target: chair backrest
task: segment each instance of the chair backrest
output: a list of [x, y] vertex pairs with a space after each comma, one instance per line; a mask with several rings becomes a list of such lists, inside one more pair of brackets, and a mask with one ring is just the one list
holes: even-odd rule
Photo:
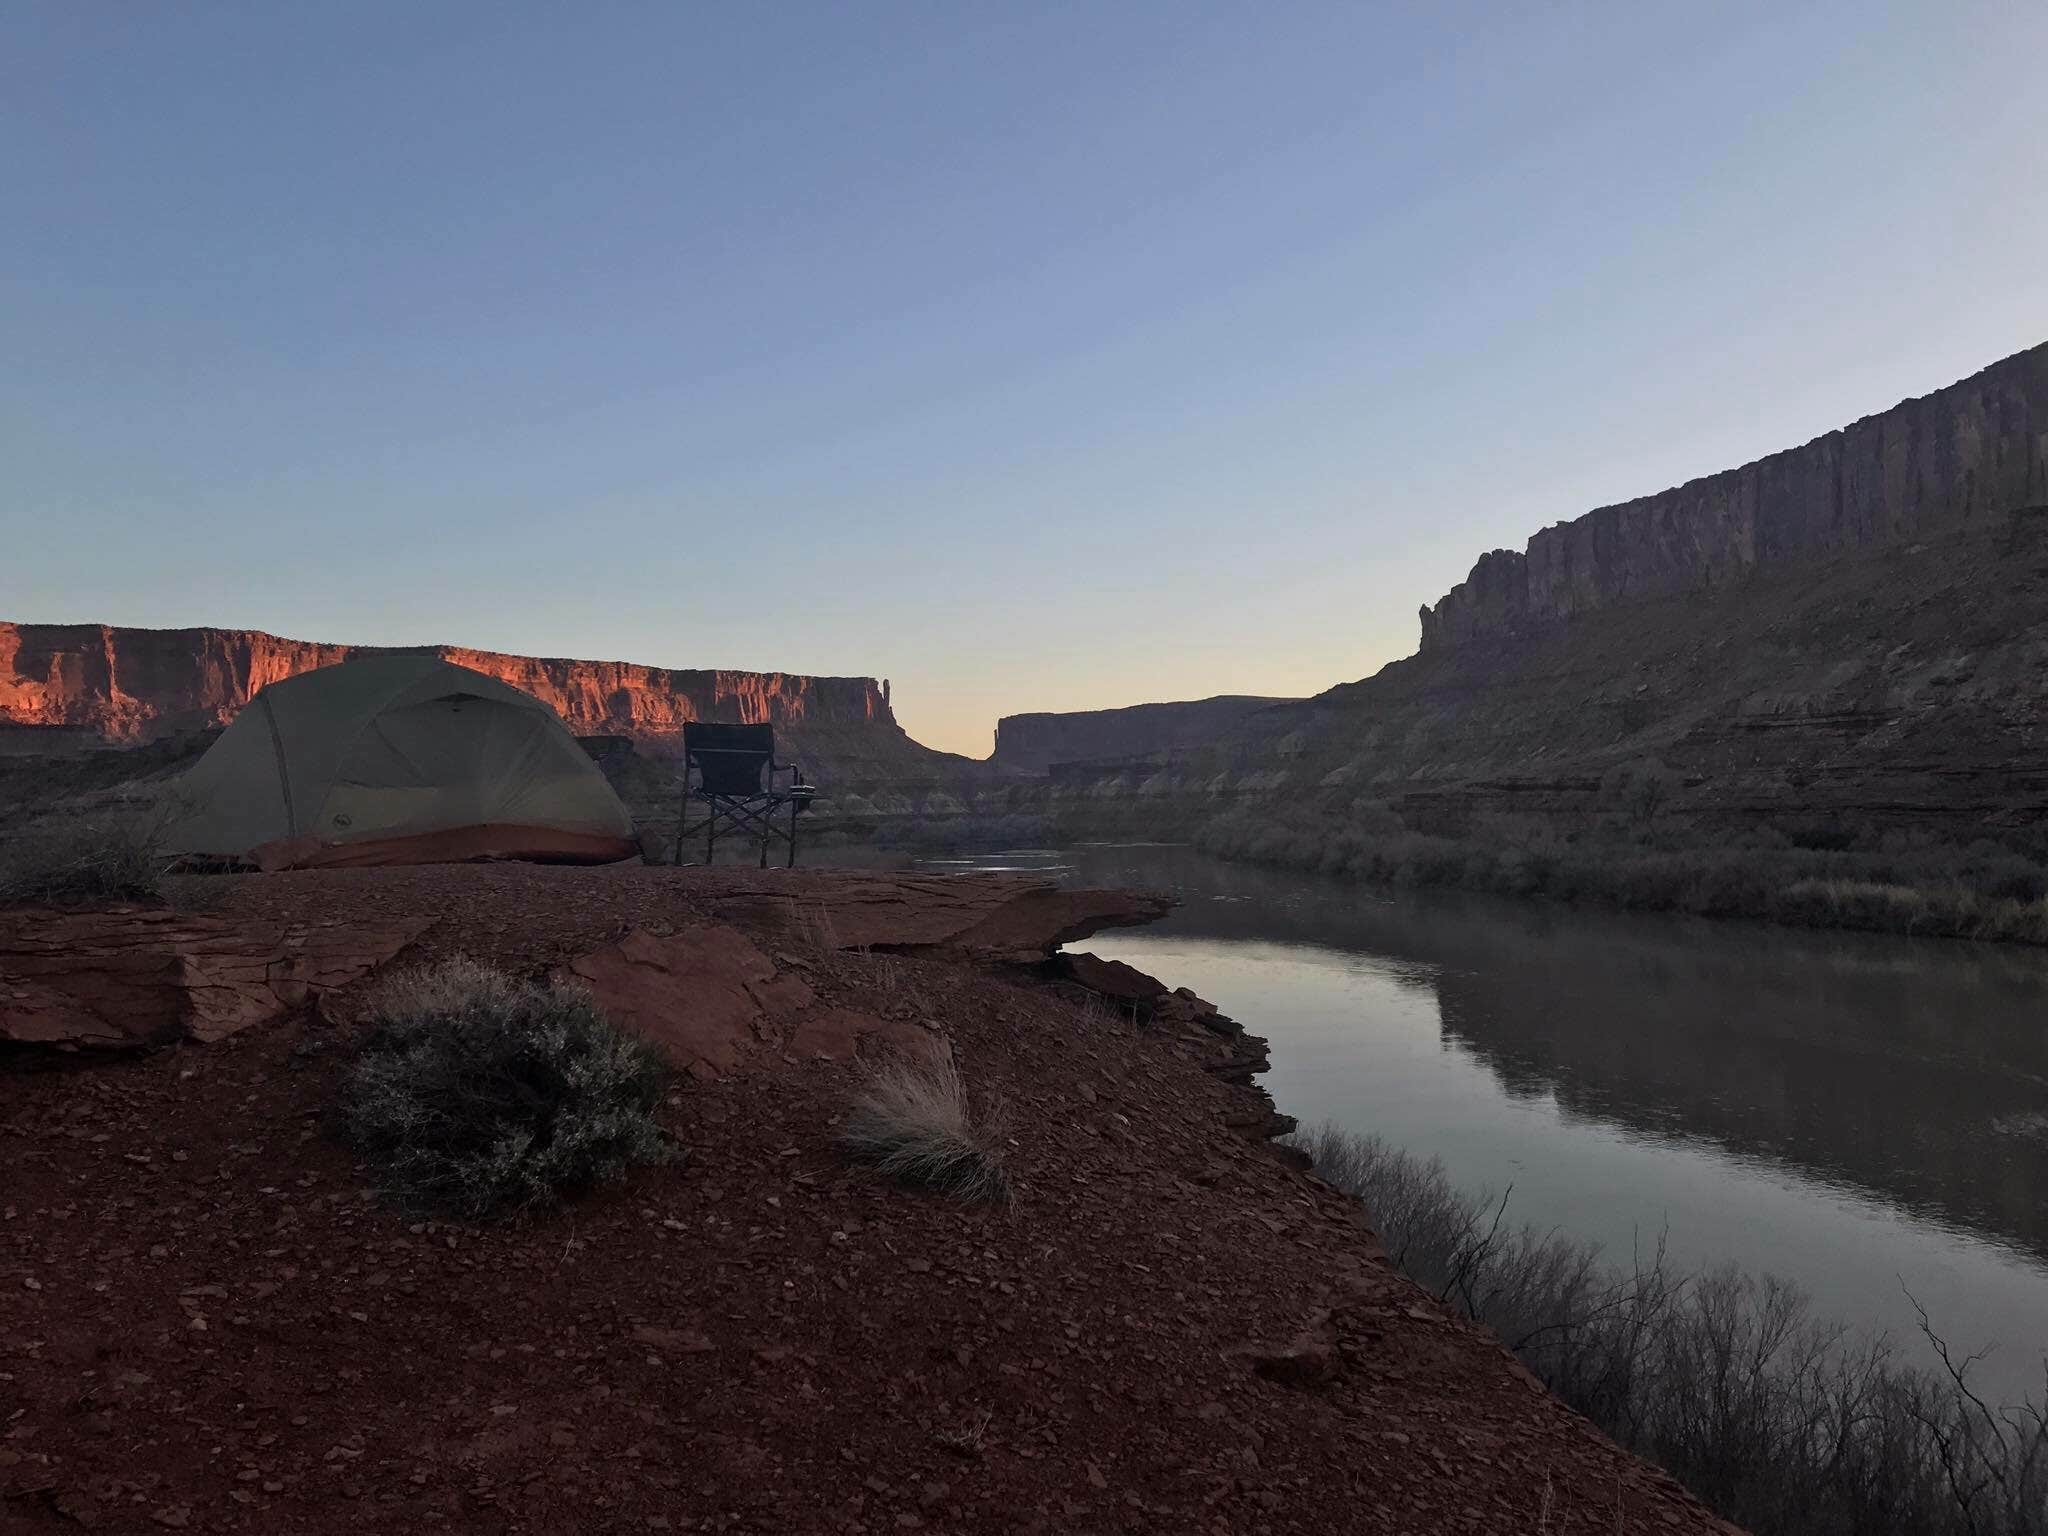
[[685, 773], [694, 764], [700, 775], [702, 793], [713, 795], [750, 796], [762, 793], [774, 749], [773, 726], [765, 724], [745, 725], [692, 722], [684, 725]]

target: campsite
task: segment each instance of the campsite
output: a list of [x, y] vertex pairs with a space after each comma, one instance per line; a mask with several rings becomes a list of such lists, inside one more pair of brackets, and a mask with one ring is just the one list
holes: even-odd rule
[[[1619, 1453], [1524, 1378], [1499, 1345], [1387, 1269], [1356, 1205], [1271, 1149], [1287, 1122], [1255, 1084], [1262, 1044], [1198, 999], [1061, 946], [1162, 912], [1161, 899], [1014, 877], [763, 868], [753, 841], [729, 841], [725, 864], [649, 865], [604, 778], [545, 704], [480, 674], [417, 655], [341, 664], [270, 685], [168, 786], [167, 876], [84, 909], [15, 910], [0, 937], [8, 1079], [9, 1385], [25, 1403], [76, 1401], [75, 1411], [7, 1441], [7, 1509], [93, 1525], [267, 1531], [467, 1526], [549, 1530], [597, 1511], [609, 1528], [756, 1529], [970, 1529], [1143, 1519], [1224, 1531], [1292, 1507], [1288, 1529], [1317, 1529], [1358, 1498], [1393, 1515], [1471, 1508], [1496, 1521], [1573, 1518], [1559, 1469], [1575, 1469], [1588, 1531], [1622, 1508], [1713, 1529], [1675, 1484]], [[658, 1153], [587, 1193], [572, 1185], [506, 1211], [410, 1201], [339, 1129], [387, 990], [451, 965], [565, 982], [654, 1055]], [[974, 1199], [919, 1191], [848, 1160], [842, 1133], [877, 1074], [906, 1064], [952, 1085], [1002, 1185]], [[1471, 1459], [1455, 1468], [1402, 1453], [1407, 1438], [1450, 1435]]]
[[2048, 1536], [2048, 199], [2048, 7], [1992, 0], [1300, 4], [552, 6], [529, 0], [146, 6], [19, 0], [0, 25], [0, 1115], [0, 1534], [1041, 1536]]

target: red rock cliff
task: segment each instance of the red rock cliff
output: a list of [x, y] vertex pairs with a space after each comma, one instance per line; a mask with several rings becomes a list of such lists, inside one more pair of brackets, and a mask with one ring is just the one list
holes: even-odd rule
[[[94, 625], [0, 624], [0, 724], [93, 730], [110, 742], [126, 743], [224, 723], [261, 688], [276, 680], [385, 649], [290, 640], [261, 632], [214, 629], [151, 630]], [[652, 743], [673, 741], [685, 721], [701, 719], [788, 724], [894, 723], [885, 689], [872, 679], [713, 670], [675, 670], [631, 664], [529, 657], [438, 646], [418, 648], [507, 681], [549, 702], [578, 734], [621, 734]]]
[[1469, 578], [1420, 615], [1424, 651], [1570, 617], [1573, 613], [1726, 584], [1756, 570], [1878, 545], [1924, 538], [2048, 501], [2048, 342], [1947, 387], [1784, 452], [1647, 497], [1603, 508], [1538, 532], [1522, 553], [1498, 549], [1482, 557]]

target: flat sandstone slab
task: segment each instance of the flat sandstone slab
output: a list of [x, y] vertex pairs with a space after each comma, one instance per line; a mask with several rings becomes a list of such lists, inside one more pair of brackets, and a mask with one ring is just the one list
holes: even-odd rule
[[0, 1043], [72, 1052], [137, 1050], [182, 1039], [211, 1042], [288, 1013], [362, 977], [388, 960], [430, 927], [433, 920], [371, 921], [251, 922], [151, 908], [125, 907], [94, 911], [15, 909], [0, 915]]
[[888, 1020], [843, 1008], [819, 1007], [813, 989], [801, 976], [785, 971], [737, 928], [708, 924], [665, 936], [641, 930], [571, 961], [558, 975], [585, 986], [610, 1020], [654, 1046], [673, 1066], [703, 1081], [716, 1080], [762, 1058], [851, 1060], [868, 1040], [911, 1056], [942, 1056], [949, 1050], [944, 1038], [908, 1021]]

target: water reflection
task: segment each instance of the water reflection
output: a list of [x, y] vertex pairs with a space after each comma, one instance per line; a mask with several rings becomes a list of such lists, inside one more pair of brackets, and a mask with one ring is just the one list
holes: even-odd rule
[[1642, 1134], [1701, 1136], [1742, 1155], [1795, 1163], [1828, 1182], [1858, 1185], [1929, 1218], [1995, 1235], [2048, 1259], [2048, 962], [2014, 949], [1678, 919], [1619, 917], [1545, 904], [1414, 894], [1395, 896], [1208, 860], [1183, 849], [1081, 849], [1064, 855], [1076, 879], [1171, 885], [1184, 905], [1154, 930], [1160, 936], [1294, 942], [1393, 962], [1396, 982], [1435, 992], [1443, 1036], [1468, 1048], [1516, 1098], [1553, 1098], [1564, 1113], [1624, 1125]]
[[1684, 1263], [1734, 1260], [1799, 1279], [1833, 1315], [1909, 1333], [1908, 1285], [1967, 1347], [2001, 1343], [1983, 1379], [2008, 1394], [2041, 1387], [2038, 1357], [2048, 1332], [2048, 956], [2018, 949], [1608, 914], [1537, 903], [1372, 890], [1210, 860], [1185, 849], [1085, 847], [977, 861], [981, 866], [1050, 869], [1075, 882], [1174, 889], [1184, 904], [1154, 928], [1098, 936], [1089, 946], [1201, 991], [1274, 1041], [1271, 1087], [1282, 1108], [1308, 1119], [1333, 1118], [1444, 1159], [1461, 1184], [1514, 1187], [1520, 1216], [1624, 1248], [1665, 1226]]

